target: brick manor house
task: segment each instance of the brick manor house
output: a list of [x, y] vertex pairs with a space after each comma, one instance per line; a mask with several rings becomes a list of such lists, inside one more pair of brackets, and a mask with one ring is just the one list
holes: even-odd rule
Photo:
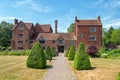
[[101, 45], [102, 39], [102, 24], [100, 18], [100, 16], [98, 16], [97, 19], [83, 20], [78, 20], [76, 16], [75, 18], [74, 27], [74, 32], [70, 33], [58, 33], [57, 31], [58, 23], [56, 19], [55, 22], [55, 33], [53, 33], [53, 30], [50, 24], [40, 24], [36, 23], [35, 25], [32, 23], [26, 23], [21, 21], [17, 22], [19, 21], [16, 19], [14, 19], [14, 26], [12, 30], [12, 34], [11, 45], [12, 50], [27, 50], [31, 49], [34, 43], [38, 41], [45, 50], [46, 45], [47, 46], [50, 46], [54, 48], [56, 52], [62, 52], [67, 48], [72, 45], [73, 45], [77, 48], [79, 43], [82, 42], [83, 42], [86, 48], [90, 45], [94, 45], [95, 46], [99, 49]]

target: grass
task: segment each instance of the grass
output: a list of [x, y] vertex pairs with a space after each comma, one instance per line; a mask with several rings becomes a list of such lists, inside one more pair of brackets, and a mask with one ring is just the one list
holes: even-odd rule
[[120, 73], [120, 58], [112, 59], [97, 58], [90, 58], [91, 64], [93, 68], [92, 70], [75, 70], [73, 66], [74, 61], [73, 63], [73, 61], [69, 61], [70, 68], [72, 69], [75, 74], [75, 75], [77, 78], [77, 80], [115, 80], [116, 76], [117, 77], [119, 71]]
[[49, 66], [48, 65], [47, 69], [42, 69], [44, 70], [40, 69], [36, 69], [28, 68], [26, 65], [27, 56], [0, 56], [0, 80], [40, 80], [44, 75], [47, 70], [51, 67], [51, 64], [48, 60], [47, 63]]

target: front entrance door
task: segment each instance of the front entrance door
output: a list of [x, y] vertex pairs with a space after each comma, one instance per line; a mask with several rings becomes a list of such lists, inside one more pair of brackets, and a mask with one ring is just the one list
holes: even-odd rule
[[63, 54], [64, 50], [64, 46], [58, 46], [58, 52], [62, 52]]

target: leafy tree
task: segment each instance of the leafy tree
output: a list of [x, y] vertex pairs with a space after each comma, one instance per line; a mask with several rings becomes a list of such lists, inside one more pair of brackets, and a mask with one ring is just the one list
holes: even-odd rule
[[36, 42], [33, 46], [30, 52], [30, 56], [29, 54], [27, 61], [27, 66], [31, 68], [44, 69], [46, 66], [46, 60], [44, 52], [39, 43], [40, 42]]
[[115, 44], [120, 44], [120, 29], [116, 29], [118, 30], [114, 30], [111, 36], [111, 37], [110, 41]]
[[69, 61], [70, 60], [74, 60], [75, 52], [76, 54], [75, 47], [72, 45], [70, 48], [68, 56]]
[[12, 37], [12, 32], [13, 24], [8, 23], [4, 21], [3, 20], [0, 24], [0, 46], [5, 47], [9, 47], [10, 46], [10, 42]]
[[66, 30], [69, 32], [74, 32], [74, 23], [71, 23], [69, 28]]
[[108, 44], [111, 43], [110, 38], [111, 40], [111, 36], [114, 30], [115, 29], [111, 26], [108, 31], [104, 32], [104, 44]]
[[52, 53], [50, 47], [51, 46], [47, 46], [45, 53], [46, 57], [46, 59], [51, 61], [52, 59]]
[[84, 70], [91, 69], [91, 64], [89, 58], [89, 57], [85, 51], [85, 48], [83, 43], [81, 42], [78, 47], [78, 49], [75, 55], [74, 62], [74, 68], [78, 70]]

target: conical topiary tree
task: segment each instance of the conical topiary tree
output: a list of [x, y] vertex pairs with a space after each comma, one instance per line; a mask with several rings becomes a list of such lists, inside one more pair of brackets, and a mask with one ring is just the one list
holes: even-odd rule
[[46, 66], [46, 60], [44, 52], [39, 43], [40, 42], [36, 42], [33, 46], [28, 57], [27, 62], [27, 66], [31, 68], [44, 69]]
[[65, 57], [69, 57], [68, 56], [70, 48], [69, 46], [65, 51]]
[[52, 59], [52, 53], [50, 47], [51, 46], [47, 46], [45, 53], [46, 55], [46, 59], [51, 61]]
[[75, 52], [76, 54], [75, 47], [72, 45], [70, 48], [68, 56], [69, 61], [70, 60], [74, 60]]
[[53, 47], [51, 47], [52, 57], [55, 57], [56, 55]]
[[81, 42], [78, 47], [78, 49], [75, 55], [74, 62], [74, 68], [78, 70], [86, 70], [91, 69], [91, 64], [89, 58], [89, 57], [85, 51], [85, 48], [83, 43]]

